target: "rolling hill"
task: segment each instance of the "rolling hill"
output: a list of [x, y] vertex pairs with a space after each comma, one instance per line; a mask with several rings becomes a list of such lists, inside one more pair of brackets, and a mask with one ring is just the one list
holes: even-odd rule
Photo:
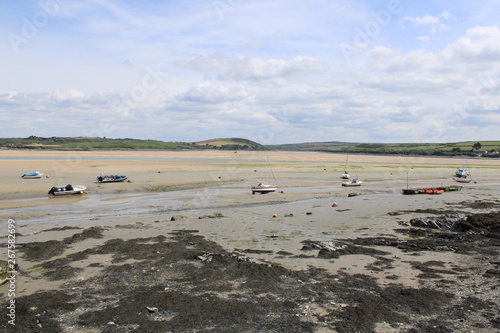
[[342, 152], [373, 154], [395, 154], [418, 155], [451, 156], [458, 156], [462, 155], [471, 156], [500, 157], [500, 141], [469, 141], [450, 143], [354, 143], [334, 141], [328, 142], [313, 142], [292, 144], [270, 145], [263, 145], [250, 140], [239, 138], [221, 138], [192, 142], [167, 142], [155, 140], [144, 140], [127, 138], [123, 139], [117, 139], [93, 137], [43, 137], [32, 136], [25, 138], [0, 138], [0, 149], [46, 149], [69, 150], [109, 150], [113, 149], [134, 150], [203, 150], [207, 149], [228, 150], [270, 150], [293, 151], [305, 151]]

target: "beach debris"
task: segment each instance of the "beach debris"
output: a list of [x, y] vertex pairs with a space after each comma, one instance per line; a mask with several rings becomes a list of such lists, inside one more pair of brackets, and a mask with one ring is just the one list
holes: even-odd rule
[[306, 212], [306, 215], [312, 215], [312, 212]]
[[188, 217], [183, 215], [175, 215], [171, 217], [170, 220], [171, 221], [179, 221], [185, 219], [189, 218]]
[[289, 214], [284, 215], [284, 217], [293, 217], [294, 216], [293, 213], [289, 213]]
[[282, 191], [281, 189], [280, 193], [284, 193], [283, 189]]
[[332, 207], [334, 207], [338, 206], [338, 203], [337, 202], [333, 202]]
[[352, 197], [360, 195], [357, 193], [350, 193], [349, 192], [348, 197]]
[[218, 254], [207, 253], [203, 253], [195, 258], [199, 260], [206, 263], [209, 263], [215, 260], [218, 262], [227, 262], [227, 258], [228, 259], [236, 260], [238, 262], [246, 262], [250, 261], [250, 258], [236, 253], [231, 253], [230, 255]]
[[146, 307], [146, 309], [151, 313], [153, 313], [159, 310], [158, 309], [157, 307]]
[[214, 213], [212, 214], [208, 214], [201, 216], [198, 217], [198, 219], [215, 218], [220, 218], [224, 217], [222, 213]]
[[304, 245], [302, 249], [305, 250], [317, 249], [321, 251], [327, 251], [332, 252], [344, 249], [347, 245], [333, 242], [334, 241], [315, 241], [307, 240], [302, 242], [307, 245]]

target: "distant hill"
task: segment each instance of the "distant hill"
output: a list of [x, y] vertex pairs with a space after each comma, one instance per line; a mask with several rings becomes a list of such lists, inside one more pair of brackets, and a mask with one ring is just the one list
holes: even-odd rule
[[329, 142], [315, 142], [277, 145], [263, 145], [250, 140], [239, 138], [222, 138], [193, 142], [167, 142], [155, 140], [143, 140], [127, 138], [123, 139], [117, 139], [93, 137], [43, 137], [32, 136], [25, 138], [0, 138], [0, 148], [7, 149], [42, 149], [65, 150], [183, 150], [204, 150], [208, 149], [225, 150], [273, 150], [296, 151], [315, 151], [345, 153], [386, 154], [413, 155], [454, 156], [471, 156], [500, 157], [500, 141], [470, 141], [450, 143], [354, 143], [333, 141]]
[[342, 153], [346, 152], [355, 153], [378, 154], [427, 155], [442, 156], [457, 156], [461, 155], [476, 156], [500, 157], [500, 141], [464, 141], [466, 142], [446, 143], [359, 143], [337, 142], [327, 142], [305, 143], [276, 145], [264, 146], [270, 150], [310, 151], [338, 152]]
[[236, 150], [263, 150], [264, 146], [256, 142], [250, 140], [239, 138], [219, 138], [217, 139], [213, 139], [196, 142], [194, 142], [198, 145], [208, 147], [212, 146], [217, 147], [221, 149]]
[[93, 137], [43, 137], [31, 136], [26, 138], [0, 138], [0, 147], [15, 149], [37, 149], [70, 150], [125, 149], [132, 150], [149, 149], [172, 150], [201, 149], [194, 144], [181, 142], [166, 142], [154, 140], [142, 140], [126, 138], [124, 139], [97, 138]]
[[252, 141], [238, 138], [224, 139], [216, 139], [197, 142], [167, 142], [155, 140], [144, 140], [127, 138], [123, 139], [117, 139], [93, 137], [45, 137], [32, 136], [25, 138], [0, 138], [0, 148], [16, 149], [41, 149], [64, 150], [97, 150], [101, 149], [106, 150], [116, 149], [129, 150], [196, 150], [209, 149], [232, 150], [261, 150], [265, 148], [262, 145]]

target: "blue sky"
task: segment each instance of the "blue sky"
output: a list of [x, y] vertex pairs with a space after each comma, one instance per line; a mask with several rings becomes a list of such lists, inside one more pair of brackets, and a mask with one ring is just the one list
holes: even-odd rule
[[500, 116], [500, 5], [497, 1], [403, 0], [366, 1], [346, 0], [268, 0], [114, 1], [41, 0], [37, 1], [3, 1], [0, 19], [0, 137], [55, 136], [90, 136], [150, 139], [169, 141], [196, 141], [221, 137], [241, 137], [268, 144], [327, 141], [375, 142], [449, 142], [469, 140], [499, 140]]

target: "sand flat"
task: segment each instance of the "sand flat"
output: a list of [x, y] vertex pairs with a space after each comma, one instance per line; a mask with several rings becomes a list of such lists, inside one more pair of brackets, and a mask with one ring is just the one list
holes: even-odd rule
[[[451, 252], [419, 251], [418, 255], [397, 248], [376, 246], [370, 248], [380, 254], [359, 253], [328, 259], [320, 257], [317, 250], [303, 251], [304, 241], [336, 242], [351, 241], [357, 238], [406, 239], [397, 230], [400, 222], [428, 215], [425, 211], [470, 213], [491, 211], [500, 200], [500, 166], [495, 159], [470, 159], [468, 163], [476, 182], [464, 185], [461, 191], [444, 193], [440, 195], [402, 195], [401, 189], [407, 187], [460, 185], [451, 179], [456, 167], [462, 166], [463, 159], [450, 158], [350, 155], [350, 174], [365, 181], [360, 188], [342, 188], [340, 176], [344, 168], [344, 155], [312, 152], [266, 152], [272, 171], [261, 158], [262, 152], [205, 151], [195, 152], [112, 151], [108, 152], [15, 151], [3, 150], [0, 155], [10, 158], [1, 161], [4, 171], [0, 176], [0, 213], [4, 229], [9, 218], [16, 219], [19, 243], [56, 242], [62, 249], [58, 255], [33, 261], [18, 257], [19, 266], [26, 273], [18, 276], [18, 283], [27, 287], [19, 289], [18, 296], [27, 296], [47, 288], [62, 291], [66, 285], [90, 282], [115, 265], [111, 259], [124, 254], [104, 252], [73, 261], [55, 271], [34, 268], [58, 259], [65, 260], [96, 249], [111, 240], [133, 241], [143, 239], [136, 244], [157, 244], [151, 240], [159, 236], [171, 239], [176, 230], [192, 230], [229, 252], [240, 253], [258, 263], [274, 263], [293, 271], [308, 271], [312, 266], [335, 276], [362, 274], [374, 278], [380, 286], [387, 288], [395, 283], [406, 288], [419, 288], [423, 282], [419, 267], [438, 262], [443, 264], [442, 272], [469, 260], [461, 254]], [[86, 194], [60, 198], [50, 198], [45, 194], [54, 184], [86, 184]], [[279, 187], [278, 192], [262, 195], [252, 195], [249, 187], [258, 181], [268, 179], [273, 172]], [[128, 175], [131, 182], [100, 184], [93, 182], [100, 173]], [[33, 180], [20, 179], [20, 174], [37, 170], [49, 176]], [[67, 278], [44, 285], [45, 274], [61, 274], [69, 271]], [[79, 234], [93, 230], [98, 227], [102, 238], [80, 238]], [[123, 261], [132, 267], [142, 262], [134, 256]], [[475, 202], [492, 203], [483, 208], [468, 205]], [[325, 308], [317, 308], [317, 314], [325, 312]], [[54, 228], [65, 231], [43, 232]]]

